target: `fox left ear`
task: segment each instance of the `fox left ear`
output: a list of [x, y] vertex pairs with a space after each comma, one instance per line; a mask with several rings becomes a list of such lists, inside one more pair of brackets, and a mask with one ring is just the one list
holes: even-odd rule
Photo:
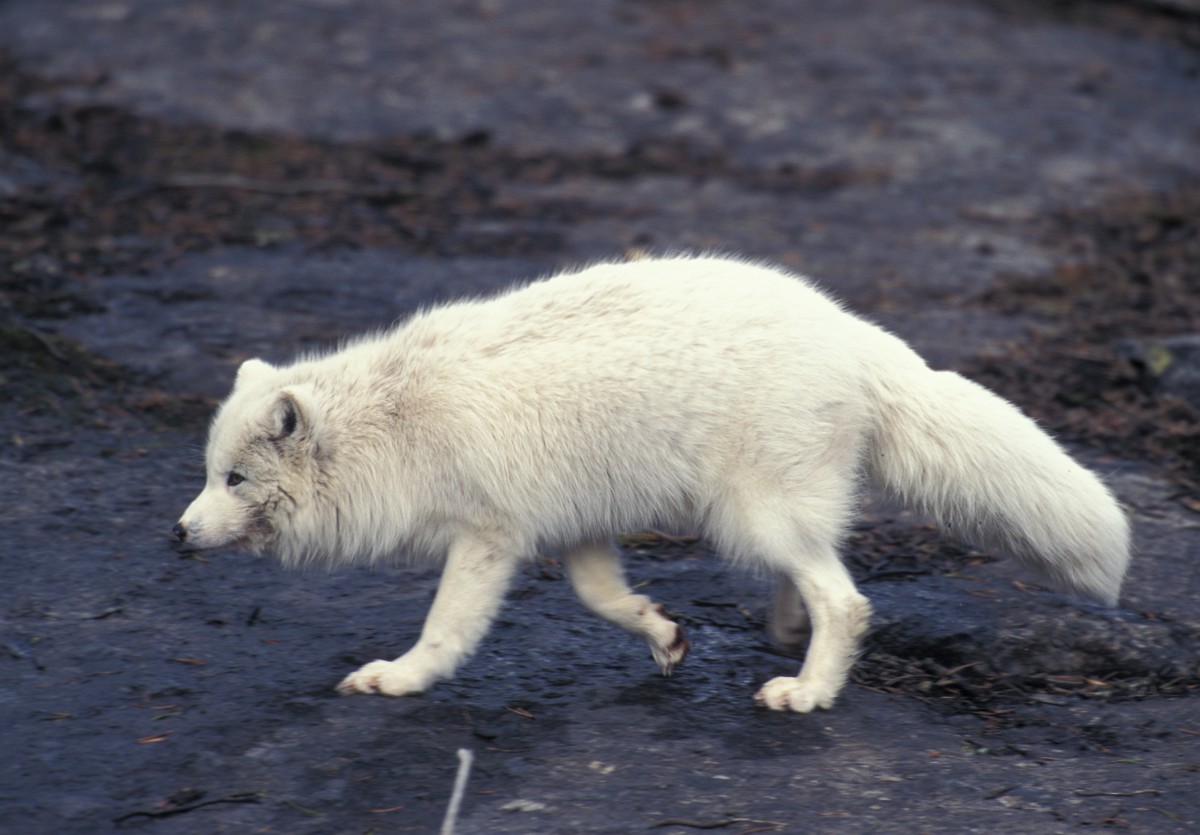
[[271, 436], [273, 440], [280, 440], [312, 434], [313, 422], [315, 410], [311, 389], [307, 386], [292, 386], [282, 390], [274, 406], [272, 421], [273, 426]]

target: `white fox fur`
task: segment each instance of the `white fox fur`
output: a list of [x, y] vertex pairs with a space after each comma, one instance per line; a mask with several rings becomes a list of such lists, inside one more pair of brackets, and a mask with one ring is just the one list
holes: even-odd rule
[[978, 545], [1010, 553], [1060, 588], [1116, 602], [1129, 557], [1128, 521], [1108, 490], [1011, 404], [954, 373], [932, 371], [902, 340], [847, 312], [801, 278], [736, 259], [679, 257], [599, 265], [518, 288], [489, 300], [463, 301], [423, 312], [391, 331], [279, 368], [247, 360], [213, 423], [207, 450], [207, 484], [176, 525], [176, 535], [198, 547], [238, 546], [277, 553], [285, 562], [374, 561], [412, 553], [446, 560], [444, 576], [418, 642], [398, 660], [370, 662], [338, 685], [343, 692], [414, 693], [451, 674], [484, 637], [519, 561], [545, 549], [561, 550], [572, 583], [585, 606], [645, 640], [666, 675], [688, 651], [681, 629], [646, 597], [631, 593], [611, 542], [619, 531], [658, 526], [700, 530], [725, 556], [776, 572], [782, 580], [772, 615], [772, 633], [786, 640], [811, 623], [810, 647], [800, 673], [767, 681], [756, 696], [767, 707], [802, 712], [829, 707], [845, 681], [871, 612], [836, 553], [855, 507], [861, 475]]

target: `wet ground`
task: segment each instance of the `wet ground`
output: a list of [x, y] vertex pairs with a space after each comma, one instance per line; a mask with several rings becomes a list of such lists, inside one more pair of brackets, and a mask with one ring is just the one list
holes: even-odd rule
[[[459, 823], [460, 833], [1051, 832], [1101, 827], [1160, 833], [1200, 829], [1200, 428], [1200, 17], [1195, 3], [839, 2], [384, 3], [367, 0], [310, 0], [270, 8], [223, 1], [0, 2], [0, 768], [0, 827], [5, 833], [437, 832], [462, 746], [477, 752]], [[769, 589], [729, 568], [693, 540], [629, 533], [630, 573], [679, 614], [694, 650], [673, 679], [660, 679], [641, 646], [579, 609], [552, 554], [527, 568], [479, 656], [455, 679], [416, 699], [337, 698], [332, 685], [362, 661], [399, 654], [418, 632], [437, 574], [408, 568], [300, 574], [233, 552], [181, 556], [168, 546], [169, 527], [200, 485], [205, 424], [242, 358], [280, 359], [398, 319], [422, 303], [490, 290], [579, 261], [637, 251], [711, 248], [742, 252], [803, 270], [918, 345], [938, 366], [962, 369], [1026, 407], [1109, 479], [1135, 517], [1139, 551], [1119, 610], [1054, 596], [1007, 563], [960, 546], [920, 521], [871, 503], [845, 554], [878, 613], [864, 658], [834, 711], [786, 717], [755, 709], [750, 696], [763, 680], [796, 668], [761, 633]]]

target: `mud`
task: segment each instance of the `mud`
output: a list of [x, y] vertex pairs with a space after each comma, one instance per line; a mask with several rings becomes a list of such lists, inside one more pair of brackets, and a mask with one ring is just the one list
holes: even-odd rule
[[[477, 753], [458, 828], [461, 833], [794, 832], [1064, 832], [1090, 826], [1179, 833], [1200, 829], [1199, 439], [1193, 346], [1200, 322], [1200, 23], [1194, 3], [932, 3], [770, 3], [409, 3], [309, 0], [271, 9], [222, 2], [0, 3], [0, 398], [0, 828], [9, 833], [437, 832], [462, 747]], [[400, 653], [418, 632], [437, 573], [409, 567], [296, 574], [240, 553], [179, 554], [168, 545], [170, 526], [202, 481], [200, 453], [208, 417], [242, 358], [282, 359], [391, 322], [425, 303], [482, 292], [591, 258], [674, 248], [740, 251], [801, 269], [919, 346], [938, 366], [960, 368], [1019, 402], [1107, 476], [1134, 516], [1139, 553], [1117, 610], [1051, 594], [1010, 563], [962, 546], [921, 521], [870, 501], [844, 552], [877, 616], [854, 680], [832, 712], [781, 717], [752, 705], [756, 686], [799, 665], [762, 634], [768, 587], [728, 567], [693, 539], [629, 532], [629, 572], [685, 626], [692, 652], [670, 680], [659, 677], [643, 646], [581, 611], [551, 553], [526, 567], [485, 647], [457, 678], [413, 699], [338, 698], [332, 686], [359, 663]]]

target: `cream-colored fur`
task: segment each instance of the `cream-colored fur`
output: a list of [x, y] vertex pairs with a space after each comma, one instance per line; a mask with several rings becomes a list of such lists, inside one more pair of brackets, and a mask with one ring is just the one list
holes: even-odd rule
[[804, 280], [775, 269], [724, 258], [669, 258], [605, 264], [528, 285], [491, 299], [460, 302], [420, 313], [395, 329], [279, 368], [248, 360], [213, 423], [207, 451], [208, 484], [183, 515], [175, 533], [198, 547], [238, 546], [277, 553], [286, 563], [381, 560], [404, 554], [445, 560], [445, 573], [421, 636], [412, 649], [394, 661], [373, 661], [341, 682], [342, 692], [414, 693], [451, 674], [479, 643], [495, 616], [517, 562], [542, 550], [561, 550], [573, 585], [587, 608], [645, 640], [662, 671], [669, 675], [688, 650], [681, 630], [648, 598], [630, 591], [610, 542], [617, 532], [651, 526], [697, 529], [729, 558], [776, 573], [783, 581], [773, 609], [772, 633], [786, 641], [811, 625], [810, 647], [800, 674], [767, 681], [756, 697], [769, 708], [804, 712], [830, 706], [845, 681], [871, 612], [836, 553], [854, 509], [862, 476], [978, 544], [1011, 553], [1061, 588], [1115, 602], [1129, 557], [1127, 520], [1107, 489], [1012, 405], [954, 373], [933, 371], [901, 340], [844, 310]]

